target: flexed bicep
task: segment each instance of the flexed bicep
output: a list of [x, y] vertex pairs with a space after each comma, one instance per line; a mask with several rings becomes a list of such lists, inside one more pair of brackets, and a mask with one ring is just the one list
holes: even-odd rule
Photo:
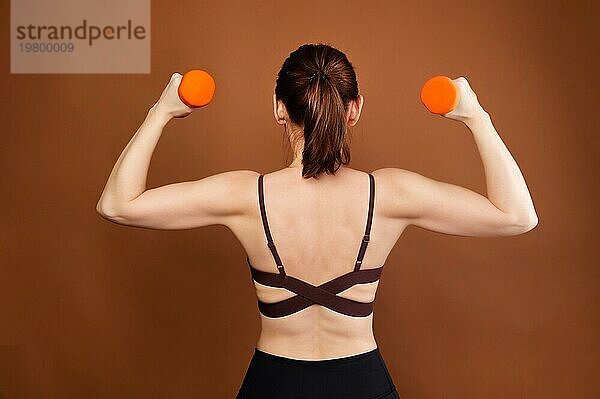
[[407, 170], [394, 168], [385, 168], [374, 172], [386, 187], [386, 196], [391, 198], [387, 202], [386, 209], [389, 216], [404, 219], [407, 223], [433, 231], [460, 236], [507, 236], [521, 234], [528, 230], [528, 226], [521, 224], [518, 218], [499, 209], [484, 196], [464, 187], [435, 180]]
[[231, 218], [242, 214], [250, 209], [253, 190], [256, 179], [257, 172], [245, 170], [223, 172], [199, 180], [175, 183], [146, 190], [136, 198], [115, 208], [112, 212], [102, 214], [105, 218], [120, 224], [139, 227], [167, 230], [174, 230], [187, 229], [211, 225], [228, 225]]

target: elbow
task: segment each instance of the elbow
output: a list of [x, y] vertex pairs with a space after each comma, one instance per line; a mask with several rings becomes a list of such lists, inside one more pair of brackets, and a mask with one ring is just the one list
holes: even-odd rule
[[532, 230], [538, 225], [538, 218], [536, 213], [532, 213], [526, 217], [516, 218], [512, 220], [514, 220], [513, 227], [517, 234], [522, 234]]
[[118, 211], [118, 208], [105, 203], [103, 201], [99, 201], [96, 206], [96, 212], [101, 215], [105, 219], [117, 222], [123, 220], [122, 216], [120, 216], [122, 213]]
[[102, 216], [104, 217], [108, 217], [109, 215], [114, 214], [114, 213], [111, 208], [110, 208], [104, 203], [103, 203], [101, 199], [96, 205], [96, 212]]
[[98, 201], [97, 205], [96, 203], [96, 208], [95, 208], [97, 213], [103, 216], [104, 210], [103, 206], [101, 202], [102, 201]]

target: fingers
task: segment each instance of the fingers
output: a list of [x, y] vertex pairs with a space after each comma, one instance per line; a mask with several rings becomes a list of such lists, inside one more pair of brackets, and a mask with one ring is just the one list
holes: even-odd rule
[[470, 87], [468, 80], [464, 77], [462, 76], [452, 80], [454, 81], [456, 85], [465, 87], [465, 88], [469, 89]]
[[172, 84], [176, 84], [178, 85], [181, 81], [183, 76], [179, 73], [176, 72], [172, 74], [169, 81], [169, 85]]
[[465, 90], [465, 91], [469, 93], [476, 99], [477, 99], [477, 95], [476, 94], [472, 89], [469, 82], [468, 81], [464, 76], [461, 76], [453, 80], [459, 87], [462, 86]]

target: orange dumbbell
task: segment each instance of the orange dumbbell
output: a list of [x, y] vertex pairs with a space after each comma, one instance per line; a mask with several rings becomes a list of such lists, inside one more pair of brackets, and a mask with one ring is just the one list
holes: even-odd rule
[[445, 114], [455, 109], [459, 102], [460, 98], [458, 89], [452, 80], [445, 76], [435, 76], [427, 81], [422, 88], [420, 96], [422, 102], [429, 111], [436, 114]]
[[209, 73], [203, 70], [196, 69], [188, 71], [184, 74], [178, 88], [178, 94], [181, 100], [188, 106], [192, 108], [196, 108], [204, 106], [211, 102], [215, 91], [215, 81]]

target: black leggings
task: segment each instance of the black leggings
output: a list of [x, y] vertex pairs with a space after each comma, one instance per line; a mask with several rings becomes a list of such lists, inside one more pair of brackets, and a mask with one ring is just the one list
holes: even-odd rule
[[341, 358], [322, 360], [302, 360], [287, 358], [264, 352], [256, 348], [236, 399], [370, 399], [400, 399], [387, 368], [378, 348], [367, 352]]

